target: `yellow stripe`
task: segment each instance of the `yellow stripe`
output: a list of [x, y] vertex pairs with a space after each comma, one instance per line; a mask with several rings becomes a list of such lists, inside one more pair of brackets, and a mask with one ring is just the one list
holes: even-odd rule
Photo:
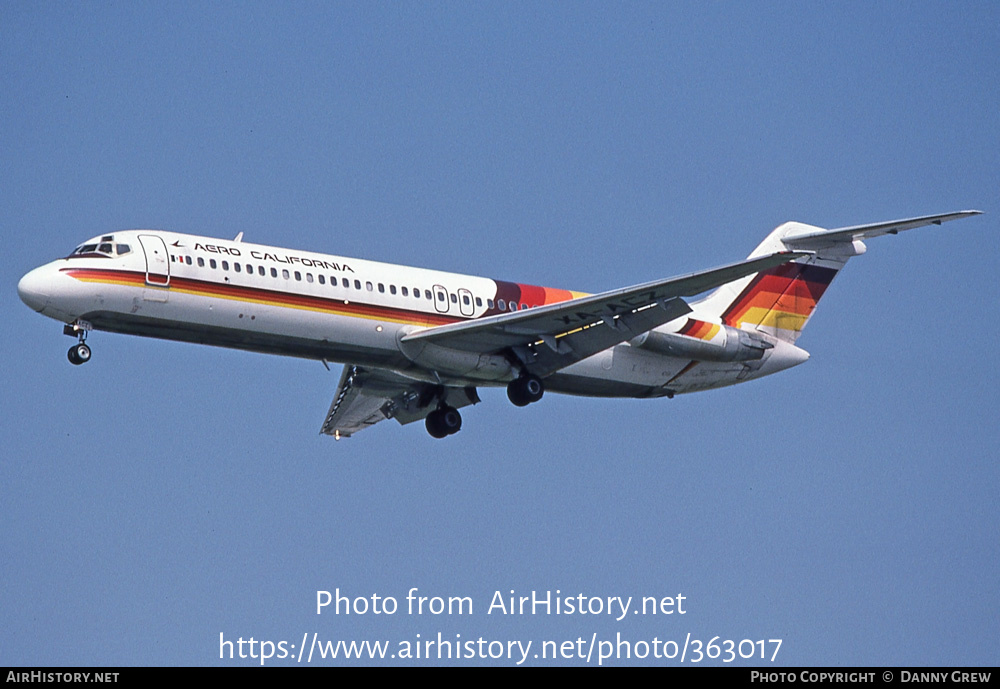
[[736, 325], [737, 328], [744, 323], [778, 328], [795, 331], [802, 331], [809, 315], [802, 315], [770, 308], [753, 307], [748, 309]]

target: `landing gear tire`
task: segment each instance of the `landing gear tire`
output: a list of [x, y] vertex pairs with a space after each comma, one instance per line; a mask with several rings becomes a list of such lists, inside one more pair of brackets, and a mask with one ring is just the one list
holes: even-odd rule
[[520, 407], [539, 401], [542, 397], [544, 393], [544, 385], [541, 379], [531, 374], [527, 374], [516, 379], [508, 384], [507, 389], [507, 393], [508, 397], [513, 404]]
[[444, 406], [433, 411], [426, 417], [425, 424], [427, 431], [432, 437], [439, 439], [458, 432], [461, 428], [462, 424], [462, 419], [460, 414], [455, 408]]
[[79, 365], [85, 363], [91, 359], [91, 352], [90, 347], [83, 343], [80, 343], [71, 347], [68, 352], [68, 358], [71, 363], [75, 365]]

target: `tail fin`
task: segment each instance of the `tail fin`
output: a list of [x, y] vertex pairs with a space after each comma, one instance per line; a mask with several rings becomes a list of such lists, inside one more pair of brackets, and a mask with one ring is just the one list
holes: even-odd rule
[[[784, 341], [794, 343], [802, 331], [820, 299], [835, 276], [851, 256], [860, 253], [851, 241], [845, 247], [840, 245], [835, 253], [825, 251], [822, 258], [817, 254], [764, 271], [723, 286], [692, 307], [698, 312], [717, 317], [723, 323], [738, 329], [752, 329], [764, 332]], [[782, 240], [788, 236], [823, 231], [819, 228], [790, 221], [778, 227], [751, 253], [750, 257], [788, 250]]]
[[794, 222], [786, 223], [773, 230], [749, 257], [793, 249], [814, 251], [813, 255], [756, 274], [723, 286], [693, 306], [696, 311], [718, 318], [724, 324], [741, 329], [755, 329], [792, 344], [796, 341], [833, 278], [852, 256], [863, 254], [866, 250], [863, 239], [915, 228], [979, 214], [980, 210], [952, 213], [829, 230]]

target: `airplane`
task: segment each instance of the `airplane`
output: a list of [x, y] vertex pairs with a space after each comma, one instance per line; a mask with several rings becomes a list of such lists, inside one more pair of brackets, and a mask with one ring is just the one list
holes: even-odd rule
[[93, 329], [297, 357], [344, 364], [338, 387], [320, 431], [339, 440], [391, 417], [403, 425], [423, 420], [430, 436], [441, 439], [462, 429], [461, 408], [479, 403], [479, 387], [504, 387], [514, 406], [537, 403], [546, 391], [594, 397], [659, 398], [723, 387], [763, 377], [805, 362], [810, 355], [795, 343], [832, 280], [850, 258], [866, 252], [866, 239], [980, 214], [971, 210], [827, 230], [794, 221], [780, 225], [743, 261], [708, 270], [591, 295], [585, 293], [248, 243], [241, 232], [231, 241], [158, 230], [115, 231], [83, 242], [71, 254], [28, 272], [18, 283], [19, 298], [35, 311], [64, 323], [64, 333], [78, 340], [68, 351], [68, 361], [79, 366], [92, 358], [87, 336]]

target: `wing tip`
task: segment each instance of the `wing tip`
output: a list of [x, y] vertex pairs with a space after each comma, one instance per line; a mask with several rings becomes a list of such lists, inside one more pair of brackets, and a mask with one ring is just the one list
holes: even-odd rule
[[351, 437], [352, 433], [343, 432], [339, 429], [326, 427], [324, 426], [319, 433], [322, 435], [327, 435], [333, 437], [337, 441], [342, 439]]

